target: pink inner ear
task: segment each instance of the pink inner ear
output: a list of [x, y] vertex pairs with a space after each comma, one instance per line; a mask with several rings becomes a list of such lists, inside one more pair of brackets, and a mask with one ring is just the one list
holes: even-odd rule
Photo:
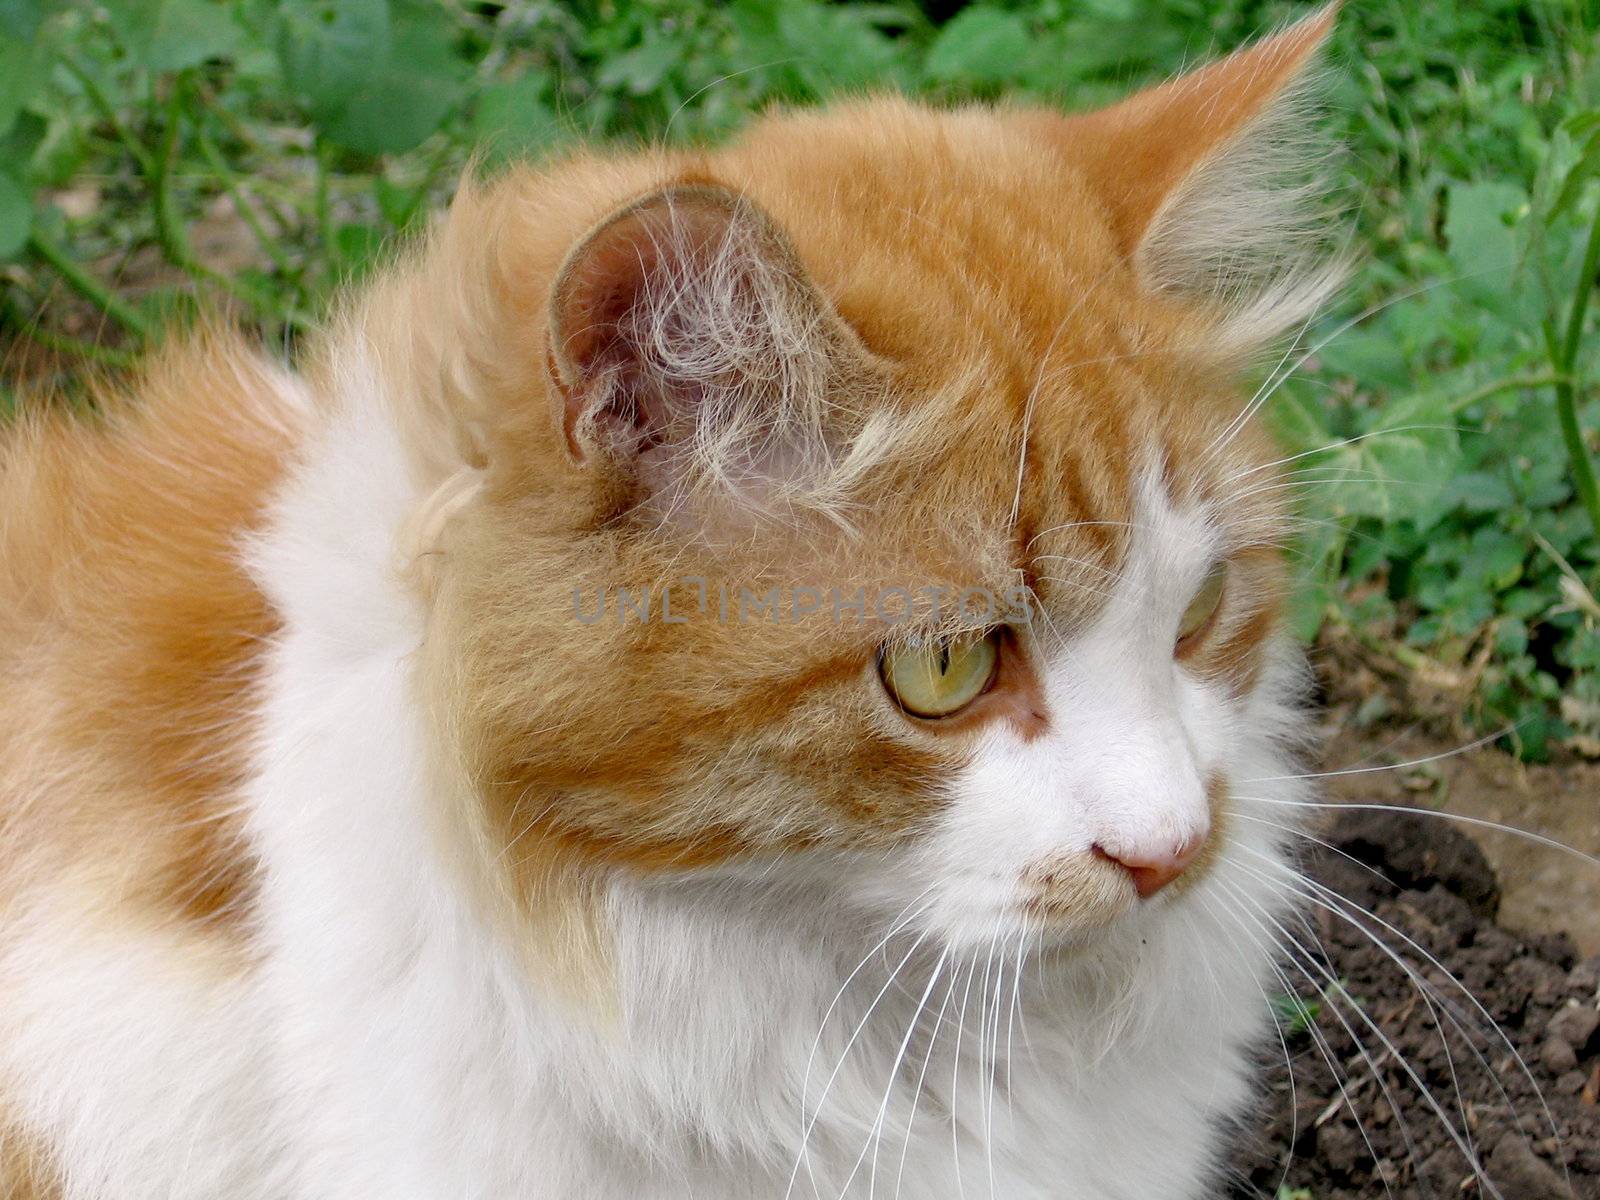
[[667, 193], [611, 219], [576, 250], [558, 282], [552, 306], [551, 373], [562, 395], [561, 417], [568, 448], [579, 461], [597, 443], [616, 455], [634, 457], [664, 442], [672, 424], [693, 409], [693, 396], [674, 397], [645, 357], [648, 352], [634, 341], [630, 321], [649, 301], [648, 289], [673, 286], [694, 274], [737, 218], [731, 201], [725, 205], [707, 197]]
[[[650, 414], [638, 411], [638, 399], [628, 404], [627, 395], [638, 396], [637, 380], [623, 378], [628, 368], [623, 324], [627, 316], [639, 303], [652, 273], [658, 268], [660, 254], [653, 238], [624, 236], [618, 229], [615, 236], [601, 236], [587, 246], [581, 258], [570, 265], [560, 297], [556, 328], [561, 331], [561, 344], [552, 350], [564, 394], [564, 431], [570, 448], [577, 457], [586, 431], [605, 440], [636, 441], [647, 426]], [[588, 431], [579, 428], [584, 421], [603, 427]]]

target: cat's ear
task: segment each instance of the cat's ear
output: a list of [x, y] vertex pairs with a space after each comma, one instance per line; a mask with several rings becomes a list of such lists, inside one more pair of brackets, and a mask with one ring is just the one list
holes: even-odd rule
[[1336, 17], [1336, 3], [1239, 52], [1100, 111], [1066, 118], [1054, 124], [1053, 140], [1079, 168], [1108, 209], [1114, 234], [1149, 286], [1218, 301], [1230, 311], [1230, 333], [1243, 344], [1268, 338], [1306, 317], [1338, 283], [1343, 267], [1328, 252], [1328, 221], [1320, 207], [1317, 168], [1324, 155], [1315, 135], [1315, 66]]
[[755, 205], [727, 188], [697, 184], [669, 186], [644, 196], [603, 220], [570, 253], [552, 289], [549, 318], [549, 368], [560, 430], [575, 462], [621, 469], [653, 491], [687, 491], [714, 483], [761, 498], [798, 479], [828, 453], [825, 421], [832, 385], [865, 352], [805, 275], [783, 235]]

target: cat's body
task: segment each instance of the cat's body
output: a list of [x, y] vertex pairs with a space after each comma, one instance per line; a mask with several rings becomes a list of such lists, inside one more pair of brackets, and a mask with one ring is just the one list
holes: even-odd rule
[[[1114, 143], [1093, 125], [1061, 163], [1034, 141], [1042, 113], [936, 113], [877, 101], [831, 116], [781, 117], [719, 154], [583, 159], [465, 196], [432, 245], [358, 300], [302, 380], [223, 337], [171, 352], [102, 427], [53, 418], [8, 435], [0, 472], [0, 1193], [29, 1197], [462, 1198], [883, 1196], [1175, 1200], [1207, 1194], [1269, 1026], [1270, 952], [1284, 917], [1281, 801], [1295, 799], [1298, 665], [1272, 624], [1279, 592], [1266, 549], [1282, 529], [1265, 446], [1243, 423], [1219, 356], [1303, 315], [1304, 296], [1285, 289], [1271, 310], [1152, 299], [1116, 247], [1177, 235], [1159, 210], [1197, 167], [1197, 149], [1148, 203], [1084, 183]], [[1055, 568], [1023, 565], [1038, 614], [982, 700], [985, 723], [933, 728], [880, 705], [873, 647], [840, 627], [723, 620], [583, 623], [574, 593], [708, 575], [786, 587], [952, 581], [1039, 541]], [[702, 224], [721, 239], [704, 320], [723, 306], [787, 339], [769, 401], [788, 405], [815, 376], [882, 406], [788, 418], [718, 460], [701, 424], [693, 452], [734, 498], [687, 479], [668, 384], [596, 415], [586, 375], [634, 387], [632, 338], [695, 314], [628, 325], [640, 272], [706, 246]], [[1297, 74], [1325, 20], [1212, 74], [1209, 117], [1225, 143]], [[1169, 631], [1211, 562], [1232, 556], [1235, 576], [1213, 642], [1174, 661]], [[1203, 856], [1166, 894], [1137, 901], [1121, 870], [1162, 837]], [[1015, 861], [1035, 890], [1019, 925], [996, 898]], [[1146, 147], [1193, 131], [1146, 129]], [[1141, 272], [1194, 269], [1180, 254]]]

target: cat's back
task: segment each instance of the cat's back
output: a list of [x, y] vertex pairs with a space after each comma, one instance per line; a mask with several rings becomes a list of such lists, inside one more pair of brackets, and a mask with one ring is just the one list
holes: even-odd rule
[[[254, 871], [240, 839], [237, 794], [246, 770], [254, 687], [275, 620], [241, 564], [241, 544], [258, 525], [309, 416], [292, 379], [226, 336], [210, 335], [159, 354], [127, 393], [104, 396], [89, 414], [33, 406], [0, 434], [0, 981], [0, 1171], [0, 1194], [23, 1184], [15, 1152], [30, 1114], [86, 1082], [73, 1076], [94, 1064], [53, 1040], [85, 1032], [70, 1014], [147, 1012], [156, 1025], [97, 1030], [108, 1067], [123, 1040], [129, 1053], [173, 1054], [158, 1029], [182, 1030], [188, 1003], [215, 1004], [241, 975], [250, 953], [242, 930]], [[214, 1054], [202, 1027], [189, 1026], [193, 1054]], [[125, 972], [128, 993], [109, 1006], [103, 990]], [[94, 969], [115, 948], [123, 970]], [[130, 1127], [129, 1152], [143, 1139]]]
[[129, 393], [105, 397], [98, 413], [30, 413], [0, 441], [0, 798], [0, 890], [16, 887], [30, 857], [93, 859], [95, 849], [123, 858], [117, 873], [136, 878], [131, 856], [145, 855], [166, 874], [147, 877], [151, 903], [175, 902], [201, 917], [229, 901], [238, 867], [219, 858], [193, 878], [194, 857], [226, 839], [225, 803], [242, 769], [252, 681], [273, 617], [239, 562], [241, 542], [257, 526], [306, 418], [291, 380], [228, 338], [213, 335], [159, 355]]

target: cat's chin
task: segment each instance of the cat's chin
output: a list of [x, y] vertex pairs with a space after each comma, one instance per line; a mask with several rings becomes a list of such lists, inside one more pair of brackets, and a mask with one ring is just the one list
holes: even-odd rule
[[953, 914], [933, 926], [938, 940], [956, 954], [1006, 953], [1014, 955], [1020, 950], [1090, 948], [1138, 923], [1144, 915], [1138, 902], [1130, 899], [1126, 904], [1041, 916], [1022, 905], [995, 912], [976, 911], [969, 914]]
[[1017, 953], [1019, 949], [1089, 947], [1153, 917], [1177, 898], [1164, 896], [1142, 901], [1125, 872], [1086, 857], [1052, 864], [1051, 869], [1015, 877], [954, 873], [926, 891], [896, 919], [911, 931], [928, 936], [954, 954]]

